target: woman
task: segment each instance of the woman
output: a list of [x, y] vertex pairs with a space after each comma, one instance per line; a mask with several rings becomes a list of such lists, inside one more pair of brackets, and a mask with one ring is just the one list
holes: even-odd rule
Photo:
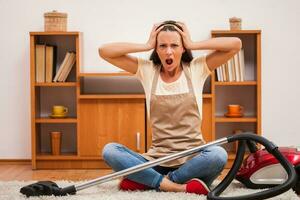
[[[144, 44], [128, 43], [114, 43], [106, 44], [99, 48], [99, 53], [101, 57], [110, 63], [135, 75], [141, 82], [145, 91], [147, 108], [153, 130], [152, 145], [148, 151], [142, 155], [132, 151], [120, 144], [114, 143], [107, 144], [103, 150], [103, 158], [116, 172], [148, 161], [198, 146], [204, 143], [200, 130], [202, 118], [202, 91], [205, 80], [213, 70], [231, 58], [241, 47], [240, 39], [233, 37], [220, 37], [198, 42], [192, 41], [189, 33], [184, 23], [172, 21], [166, 21], [162, 23], [154, 25], [148, 41]], [[164, 191], [193, 193], [206, 195], [209, 191], [209, 186], [223, 169], [227, 161], [227, 153], [221, 146], [208, 147], [196, 154], [135, 173], [122, 180], [120, 184], [120, 189], [127, 190], [138, 190], [155, 189]], [[147, 51], [154, 49], [149, 60], [139, 59], [128, 54], [133, 53]], [[213, 50], [210, 54], [192, 59], [191, 50]]]

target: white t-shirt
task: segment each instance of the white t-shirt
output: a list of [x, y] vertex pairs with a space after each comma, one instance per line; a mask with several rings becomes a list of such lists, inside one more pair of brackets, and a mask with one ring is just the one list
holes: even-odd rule
[[[211, 72], [208, 67], [206, 63], [206, 56], [201, 56], [203, 57], [198, 57], [193, 59], [190, 63], [190, 67], [188, 69], [191, 75], [191, 79], [193, 87], [201, 119], [202, 119], [202, 98], [203, 86], [207, 77]], [[138, 67], [137, 71], [135, 75], [141, 82], [143, 86], [145, 92], [146, 98], [146, 105], [148, 112], [148, 118], [150, 115], [150, 101], [152, 84], [156, 68], [152, 61], [138, 58]], [[156, 95], [169, 95], [187, 93], [188, 91], [188, 86], [186, 78], [184, 72], [182, 71], [181, 75], [176, 81], [169, 83], [164, 82], [159, 75], [155, 96]]]

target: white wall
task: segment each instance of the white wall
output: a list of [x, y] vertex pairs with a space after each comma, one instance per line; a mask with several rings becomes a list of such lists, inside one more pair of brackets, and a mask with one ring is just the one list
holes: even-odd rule
[[14, 159], [25, 158], [30, 158], [31, 153], [30, 126], [30, 98], [29, 65], [29, 31], [43, 31], [43, 13], [54, 10], [68, 13], [68, 30], [83, 31], [83, 72], [110, 71], [117, 71], [118, 69], [106, 63], [97, 56], [97, 47], [105, 42], [118, 41], [146, 42], [153, 23], [169, 19], [184, 21], [189, 28], [193, 40], [201, 40], [209, 37], [211, 29], [228, 29], [228, 17], [237, 16], [243, 18], [243, 29], [262, 29], [262, 114], [263, 134], [279, 145], [300, 145], [300, 136], [298, 125], [300, 118], [300, 91], [299, 87], [300, 59], [299, 53], [300, 37], [299, 21], [300, 17], [300, 0], [263, 0], [250, 0], [246, 1], [234, 0], [191, 0], [187, 1], [177, 0], [132, 0], [128, 1], [122, 0], [90, 0], [86, 1], [72, 0], [0, 0], [0, 23], [1, 27], [0, 48], [1, 61], [0, 72], [1, 76], [0, 83], [1, 98], [0, 109], [0, 159], [10, 158]]

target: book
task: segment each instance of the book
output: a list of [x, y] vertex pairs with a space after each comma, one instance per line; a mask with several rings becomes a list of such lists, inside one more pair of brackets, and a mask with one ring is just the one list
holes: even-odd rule
[[224, 65], [223, 63], [222, 69], [222, 73], [223, 81], [227, 82], [225, 81], [227, 81], [226, 74], [226, 69], [227, 63], [225, 63]]
[[222, 64], [220, 68], [219, 66], [220, 71], [219, 69], [220, 75], [220, 81], [224, 82], [223, 71], [224, 65], [226, 64]]
[[240, 78], [240, 74], [239, 70], [240, 72], [240, 67], [239, 63], [238, 56], [239, 53], [238, 53], [236, 54], [235, 54], [233, 58], [234, 60], [235, 66], [234, 70], [235, 74], [235, 81], [241, 81]]
[[217, 81], [221, 81], [221, 76], [220, 71], [222, 64], [220, 67], [216, 68], [217, 76]]
[[53, 76], [55, 72], [56, 60], [56, 46], [48, 46], [47, 44], [46, 48], [45, 65], [46, 69], [45, 73], [45, 82], [52, 82]]
[[244, 51], [242, 48], [239, 52], [239, 57], [240, 71], [240, 75], [241, 81], [244, 81], [245, 79], [245, 66], [244, 55]]
[[53, 80], [53, 82], [57, 82], [60, 75], [63, 69], [71, 54], [70, 52], [67, 52], [63, 60], [63, 61], [57, 71]]
[[41, 83], [45, 82], [45, 63], [46, 45], [44, 44], [36, 44], [35, 49], [35, 67], [36, 71], [35, 75], [36, 77], [36, 81], [37, 83]]
[[65, 63], [63, 63], [65, 64], [61, 66], [61, 71], [59, 75], [57, 80], [58, 82], [62, 82], [63, 73], [65, 73], [65, 71], [70, 62], [71, 62], [72, 58], [72, 52], [69, 52], [69, 55]]
[[69, 58], [67, 63], [66, 61], [66, 65], [65, 65], [61, 74], [58, 79], [58, 81], [63, 82], [65, 82], [71, 70], [75, 63], [76, 59], [76, 55], [75, 53], [71, 53], [70, 57]]

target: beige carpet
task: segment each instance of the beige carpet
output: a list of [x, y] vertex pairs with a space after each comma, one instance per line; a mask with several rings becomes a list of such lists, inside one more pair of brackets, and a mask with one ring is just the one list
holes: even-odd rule
[[[154, 191], [134, 192], [127, 192], [119, 191], [117, 187], [118, 181], [116, 180], [79, 191], [78, 191], [76, 195], [60, 197], [48, 196], [26, 198], [26, 197], [19, 193], [20, 188], [33, 182], [12, 181], [6, 182], [0, 182], [0, 200], [29, 200], [33, 199], [44, 200], [109, 200], [175, 200], [179, 199], [190, 200], [205, 200], [207, 197], [192, 194], [180, 193], [158, 192]], [[224, 192], [224, 196], [232, 196], [252, 193], [256, 191], [254, 190], [245, 189], [240, 183], [235, 182], [230, 185], [230, 187]], [[271, 199], [275, 200], [296, 200], [300, 199], [292, 190], [287, 192]], [[71, 185], [77, 184], [80, 182], [54, 181], [61, 187], [65, 187]]]

